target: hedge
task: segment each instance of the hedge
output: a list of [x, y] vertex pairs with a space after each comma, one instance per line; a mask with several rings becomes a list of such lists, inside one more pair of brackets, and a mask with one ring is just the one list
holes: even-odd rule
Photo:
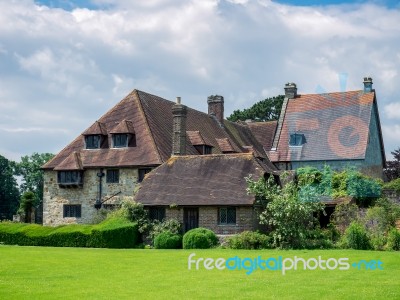
[[139, 236], [137, 224], [129, 222], [123, 219], [116, 218], [106, 220], [99, 224], [93, 225], [79, 225], [77, 224], [52, 227], [43, 226], [35, 224], [30, 224], [6, 222], [0, 223], [0, 243], [12, 245], [31, 246], [75, 247], [112, 248], [132, 248], [137, 245]]
[[201, 228], [197, 228], [187, 231], [183, 237], [183, 249], [206, 249], [214, 247], [218, 244], [218, 239], [214, 232], [208, 229], [199, 227]]

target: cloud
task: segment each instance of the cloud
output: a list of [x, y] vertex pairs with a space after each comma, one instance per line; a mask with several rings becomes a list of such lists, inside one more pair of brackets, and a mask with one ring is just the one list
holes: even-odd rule
[[[15, 129], [40, 128], [56, 128], [53, 132], [36, 130], [12, 132], [0, 131], [0, 138], [6, 135], [10, 144], [16, 139], [29, 139], [20, 150], [2, 143], [4, 153], [15, 152], [29, 154], [35, 150], [48, 147], [49, 151], [58, 151], [132, 90], [136, 88], [171, 100], [180, 95], [186, 105], [206, 112], [206, 98], [212, 94], [224, 95], [226, 116], [236, 109], [245, 108], [264, 98], [283, 93], [283, 87], [286, 82], [296, 82], [301, 93], [314, 93], [319, 85], [326, 92], [342, 90], [339, 74], [348, 73], [345, 85], [347, 90], [362, 89], [362, 78], [367, 75], [373, 77], [380, 107], [384, 109], [382, 121], [385, 126], [395, 126], [388, 121], [398, 119], [400, 92], [397, 81], [400, 59], [400, 10], [367, 3], [363, 4], [308, 7], [295, 7], [268, 1], [211, 0], [203, 1], [169, 0], [131, 1], [125, 0], [97, 0], [92, 2], [99, 8], [83, 7], [70, 0], [67, 10], [38, 5], [33, 0], [0, 1], [0, 128]], [[385, 142], [392, 147], [389, 131], [385, 131]]]

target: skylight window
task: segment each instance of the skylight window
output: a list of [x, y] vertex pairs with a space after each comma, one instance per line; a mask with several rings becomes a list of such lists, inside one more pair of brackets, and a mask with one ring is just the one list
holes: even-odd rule
[[306, 143], [306, 140], [304, 134], [300, 134], [294, 133], [296, 134], [291, 134], [290, 137], [289, 146], [301, 146]]

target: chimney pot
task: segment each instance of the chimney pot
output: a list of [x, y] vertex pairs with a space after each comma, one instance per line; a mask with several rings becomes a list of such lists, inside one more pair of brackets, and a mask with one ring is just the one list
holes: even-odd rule
[[176, 97], [176, 104], [181, 104], [181, 97]]
[[286, 84], [285, 85], [285, 89], [284, 87], [285, 93], [285, 97], [289, 99], [292, 99], [297, 97], [297, 87], [295, 83], [288, 83]]
[[373, 91], [372, 87], [373, 81], [372, 82], [372, 77], [364, 77], [364, 82], [363, 80], [364, 86], [364, 92], [366, 93], [371, 92]]

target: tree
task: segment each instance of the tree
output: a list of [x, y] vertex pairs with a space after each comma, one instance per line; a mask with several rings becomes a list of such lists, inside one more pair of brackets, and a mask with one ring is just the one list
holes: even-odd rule
[[283, 94], [279, 96], [268, 98], [258, 102], [249, 108], [241, 110], [235, 110], [227, 119], [233, 122], [240, 120], [243, 121], [249, 119], [257, 121], [265, 121], [278, 120], [281, 110], [284, 98]]
[[31, 223], [32, 219], [31, 220], [31, 215], [32, 211], [37, 203], [37, 199], [35, 194], [30, 191], [28, 191], [23, 193], [20, 200], [20, 207], [18, 211], [20, 214], [24, 214], [25, 218], [24, 222], [27, 223]]
[[389, 181], [399, 178], [400, 178], [400, 146], [399, 148], [395, 150], [392, 152], [390, 153], [394, 156], [394, 160], [390, 161], [386, 161], [386, 167], [384, 171], [384, 172]]
[[250, 178], [246, 178], [248, 185], [248, 192], [255, 194], [257, 199], [262, 199], [261, 204], [264, 204], [264, 209], [259, 217], [261, 224], [272, 226], [272, 235], [274, 239], [274, 245], [283, 248], [301, 248], [306, 247], [307, 241], [311, 236], [313, 231], [319, 228], [318, 220], [316, 216], [319, 212], [324, 213], [324, 206], [312, 191], [308, 189], [308, 194], [304, 193], [300, 194], [300, 190], [296, 182], [293, 181], [285, 184], [282, 188], [276, 185], [274, 179], [271, 175], [268, 181], [261, 177], [258, 181], [254, 181]]
[[16, 180], [13, 175], [12, 163], [4, 157], [0, 155], [0, 219], [12, 219], [13, 214], [15, 214], [17, 210], [18, 206], [19, 195], [18, 186]]
[[20, 189], [21, 193], [29, 191], [33, 192], [35, 196], [36, 201], [41, 201], [43, 197], [43, 170], [41, 170], [42, 165], [43, 165], [52, 158], [55, 156], [49, 153], [45, 153], [41, 154], [37, 153], [34, 153], [30, 156], [25, 156], [21, 157], [21, 162], [15, 164], [15, 175], [22, 176], [22, 184], [20, 185]]

